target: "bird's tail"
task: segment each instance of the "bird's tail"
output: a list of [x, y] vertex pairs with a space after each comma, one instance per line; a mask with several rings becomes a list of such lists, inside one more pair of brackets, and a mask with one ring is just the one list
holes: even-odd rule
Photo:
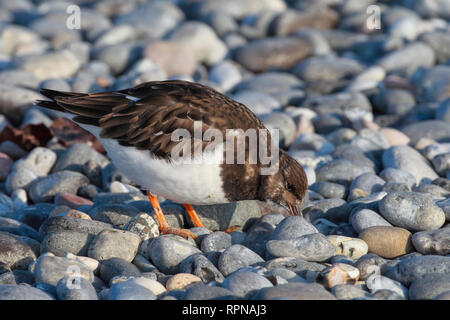
[[60, 91], [48, 89], [42, 89], [41, 88], [40, 93], [44, 96], [51, 100], [37, 100], [34, 105], [41, 107], [57, 111], [63, 112], [67, 111], [55, 102], [57, 98], [62, 98], [78, 96], [82, 96], [85, 94], [77, 93]]

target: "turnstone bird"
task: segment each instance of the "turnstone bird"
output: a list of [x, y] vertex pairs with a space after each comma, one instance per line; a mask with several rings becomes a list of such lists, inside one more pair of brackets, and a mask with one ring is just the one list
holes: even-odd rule
[[[36, 105], [61, 112], [61, 115], [70, 119], [97, 137], [104, 147], [115, 166], [132, 181], [147, 191], [162, 233], [173, 233], [183, 236], [196, 237], [188, 230], [169, 227], [157, 199], [157, 195], [184, 205], [194, 225], [200, 227], [204, 226], [192, 206], [197, 205], [223, 203], [245, 200], [272, 201], [289, 209], [292, 216], [301, 214], [300, 207], [307, 191], [307, 177], [301, 165], [282, 150], [277, 150], [277, 170], [269, 174], [262, 174], [263, 169], [267, 167], [267, 163], [259, 160], [250, 161], [248, 144], [246, 144], [244, 161], [222, 161], [185, 161], [191, 154], [184, 155], [182, 150], [179, 158], [174, 159], [174, 151], [181, 141], [173, 139], [173, 133], [179, 128], [194, 136], [196, 128], [204, 134], [213, 129], [225, 136], [229, 132], [253, 130], [267, 130], [261, 120], [245, 106], [206, 86], [186, 81], [156, 81], [144, 83], [133, 88], [118, 91], [94, 93], [88, 94], [42, 89], [41, 93], [51, 100], [37, 100]], [[203, 160], [224, 155], [230, 148], [225, 146], [225, 141], [208, 141], [201, 136], [200, 141], [194, 137], [191, 142], [193, 147], [204, 151]], [[232, 159], [237, 160], [237, 150], [232, 146]], [[217, 142], [214, 148], [208, 149], [212, 142]], [[270, 133], [264, 143], [270, 144]]]

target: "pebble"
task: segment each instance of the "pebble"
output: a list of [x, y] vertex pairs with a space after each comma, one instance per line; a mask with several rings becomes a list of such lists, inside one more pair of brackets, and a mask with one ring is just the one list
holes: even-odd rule
[[92, 271], [88, 269], [85, 265], [79, 262], [60, 257], [53, 256], [49, 255], [41, 255], [36, 261], [34, 272], [35, 276], [36, 283], [42, 283], [51, 285], [56, 286], [58, 282], [63, 278], [67, 276], [76, 276], [81, 277], [87, 280], [92, 283], [94, 279], [94, 275]]
[[269, 287], [273, 287], [272, 283], [268, 279], [263, 276], [253, 272], [247, 271], [239, 271], [233, 273], [226, 278], [223, 283], [222, 287], [229, 290], [239, 297], [243, 297], [249, 299], [261, 289]]
[[81, 277], [69, 276], [63, 278], [59, 280], [56, 286], [56, 292], [59, 300], [98, 300], [97, 294], [92, 284], [87, 280]]
[[112, 225], [102, 222], [93, 220], [83, 219], [78, 218], [70, 216], [58, 216], [54, 217], [51, 217], [44, 222], [41, 226], [39, 230], [39, 236], [42, 240], [46, 234], [57, 231], [69, 230], [83, 232], [94, 235], [98, 234], [102, 231], [106, 229], [112, 229]]
[[20, 284], [16, 285], [12, 284], [2, 284], [0, 287], [0, 300], [54, 300], [51, 296], [43, 291], [26, 284]]
[[168, 291], [177, 290], [184, 290], [191, 285], [202, 281], [200, 278], [195, 275], [188, 273], [179, 273], [175, 275], [169, 278], [169, 279], [166, 283], [166, 287]]
[[110, 284], [112, 279], [118, 276], [137, 277], [141, 276], [141, 271], [133, 264], [121, 258], [115, 257], [102, 261], [100, 267], [99, 274], [101, 279], [105, 281], [105, 283]]
[[320, 272], [318, 276], [317, 281], [322, 284], [327, 288], [332, 288], [337, 285], [346, 284], [354, 284], [358, 281], [359, 277], [359, 270], [353, 266], [343, 263], [336, 263], [326, 268]]
[[237, 298], [230, 290], [220, 287], [200, 285], [195, 285], [187, 290], [184, 299], [189, 300], [233, 300]]
[[225, 44], [217, 36], [211, 27], [201, 22], [186, 22], [174, 31], [174, 32], [170, 34], [169, 39], [177, 43], [188, 45], [192, 50], [197, 62], [202, 62], [208, 65], [213, 65], [224, 59], [227, 51]]
[[335, 235], [326, 236], [330, 242], [335, 246], [336, 250], [336, 254], [341, 254], [348, 257], [356, 260], [368, 253], [368, 245], [364, 241], [360, 239], [341, 236]]
[[242, 76], [240, 71], [236, 65], [230, 61], [226, 60], [216, 64], [211, 68], [209, 76], [209, 81], [216, 83], [225, 93], [231, 89], [242, 80]]
[[13, 161], [7, 154], [0, 152], [0, 181], [4, 181], [7, 178], [13, 167], [14, 162]]
[[26, 269], [31, 263], [35, 261], [37, 257], [35, 253], [30, 246], [30, 245], [23, 241], [17, 236], [13, 235], [8, 232], [0, 231], [0, 243], [2, 243], [0, 250], [0, 262], [4, 264], [11, 269]]
[[213, 251], [218, 251], [222, 249], [226, 249], [232, 245], [232, 240], [230, 235], [226, 233], [220, 231], [216, 231], [204, 237], [201, 243], [201, 250], [205, 253], [207, 253]]
[[332, 287], [332, 294], [339, 300], [351, 300], [369, 297], [370, 296], [368, 292], [354, 285], [344, 284], [339, 284]]
[[316, 171], [316, 177], [317, 181], [325, 181], [339, 183], [344, 184], [348, 184], [356, 178], [361, 175], [365, 173], [372, 173], [374, 172], [373, 168], [369, 167], [361, 167], [357, 166], [351, 161], [343, 159], [337, 159], [333, 160], [322, 166]]
[[272, 235], [271, 240], [285, 240], [296, 239], [308, 234], [318, 233], [318, 230], [310, 223], [302, 217], [296, 216], [289, 216], [282, 220], [276, 227]]
[[375, 293], [380, 290], [388, 290], [392, 291], [396, 293], [404, 299], [408, 299], [408, 289], [399, 282], [388, 278], [384, 276], [376, 274], [374, 274], [366, 279], [366, 285], [371, 293]]
[[193, 254], [182, 261], [180, 268], [180, 272], [192, 274], [200, 278], [202, 282], [207, 283], [214, 281], [218, 283], [223, 283], [224, 277], [220, 271], [216, 267], [207, 257], [201, 254]]
[[295, 38], [286, 38], [281, 37], [277, 38], [270, 38], [252, 41], [236, 50], [236, 60], [249, 70], [255, 72], [265, 71], [271, 68], [277, 68], [286, 69], [290, 68], [308, 56], [310, 52], [310, 48], [307, 42], [303, 40]]
[[129, 231], [138, 235], [141, 239], [143, 241], [151, 239], [158, 237], [160, 233], [158, 224], [153, 217], [146, 213], [141, 212], [130, 219], [123, 228], [124, 230]]
[[87, 233], [83, 232], [67, 230], [63, 230], [61, 231], [56, 231], [49, 233], [45, 236], [41, 242], [40, 246], [40, 250], [41, 254], [47, 252], [51, 252], [57, 256], [63, 256], [67, 253], [73, 253], [71, 254], [86, 256], [88, 252], [88, 247], [93, 238], [93, 236]]
[[361, 233], [368, 228], [376, 226], [393, 226], [376, 212], [372, 210], [368, 209], [362, 209], [355, 212], [350, 215], [350, 221], [352, 226], [359, 235]]
[[379, 176], [383, 179], [388, 182], [401, 183], [405, 184], [410, 188], [416, 184], [416, 179], [410, 172], [399, 169], [393, 168], [386, 168], [380, 172]]
[[[206, 227], [211, 230], [225, 230], [234, 226], [238, 226], [245, 228], [246, 223], [253, 218], [260, 218], [262, 213], [260, 208], [254, 200], [246, 200], [228, 204], [224, 204], [193, 206], [205, 226]], [[188, 223], [190, 220], [188, 217]]]
[[95, 206], [89, 211], [89, 215], [95, 220], [96, 220], [111, 224], [115, 227], [120, 229], [124, 228], [126, 224], [130, 222], [131, 218], [139, 214], [139, 211], [134, 207], [129, 205], [123, 204], [105, 204], [103, 205]]
[[38, 180], [32, 183], [31, 187], [29, 192], [31, 200], [35, 203], [44, 202], [52, 200], [56, 195], [63, 192], [67, 193], [76, 194], [79, 187], [85, 185], [87, 185], [89, 181], [87, 177], [77, 172], [71, 171], [60, 171]]
[[241, 245], [236, 244], [229, 247], [220, 255], [218, 263], [218, 268], [223, 275], [227, 276], [240, 269], [245, 267], [264, 262], [264, 260], [257, 254], [251, 250]]
[[412, 235], [412, 242], [414, 246], [417, 251], [423, 254], [431, 254], [446, 255], [450, 254], [450, 228], [446, 227], [441, 229], [430, 231], [425, 231], [417, 232]]
[[108, 300], [156, 300], [156, 296], [153, 292], [136, 281], [136, 278], [131, 278], [130, 280], [117, 282], [112, 285], [108, 293]]
[[92, 161], [96, 164], [100, 165], [102, 168], [108, 164], [109, 160], [103, 155], [99, 153], [92, 148], [86, 144], [82, 143], [75, 143], [65, 150], [58, 158], [52, 171], [55, 172], [66, 170], [76, 171], [82, 173], [84, 172], [82, 167], [87, 161]]
[[242, 90], [237, 92], [231, 96], [231, 98], [245, 105], [254, 113], [259, 116], [269, 114], [273, 111], [279, 111], [281, 106], [279, 102], [275, 98], [270, 95], [263, 93], [255, 91], [246, 90]]
[[434, 203], [427, 194], [412, 192], [393, 192], [384, 197], [379, 203], [379, 209], [384, 218], [394, 225], [400, 227], [415, 231], [432, 230], [440, 228], [445, 222], [445, 215], [442, 209], [436, 205]]
[[121, 258], [129, 262], [133, 260], [137, 253], [141, 240], [139, 236], [131, 232], [120, 230], [111, 230], [113, 229], [101, 231], [98, 235], [96, 235], [90, 244], [88, 250], [88, 256], [100, 261], [115, 257]]
[[202, 252], [190, 242], [178, 236], [168, 235], [162, 235], [151, 242], [148, 249], [147, 248], [149, 256], [156, 267], [164, 273], [169, 274], [175, 274], [179, 270], [179, 266], [182, 261], [193, 254]]
[[441, 274], [439, 273], [435, 274], [432, 273], [424, 275], [424, 276], [413, 281], [409, 289], [410, 299], [415, 300], [429, 300], [436, 299], [440, 295], [446, 292], [450, 291], [450, 276], [447, 274]]
[[367, 243], [369, 252], [374, 253], [385, 258], [394, 258], [414, 251], [411, 240], [411, 233], [407, 230], [402, 228], [386, 226], [374, 226], [366, 229], [360, 234], [360, 238]]
[[364, 281], [372, 275], [375, 274], [381, 274], [381, 269], [387, 262], [387, 260], [373, 253], [368, 253], [357, 260], [353, 265], [358, 268], [360, 272], [360, 280]]
[[420, 256], [414, 257], [407, 259], [402, 260], [398, 263], [394, 267], [387, 276], [392, 279], [400, 282], [406, 286], [410, 286], [415, 280], [420, 278], [428, 274], [448, 274], [450, 269], [450, 257], [441, 256], [433, 255], [429, 255], [425, 256]]
[[316, 283], [289, 283], [287, 284], [280, 285], [270, 288], [266, 288], [259, 291], [253, 299], [258, 300], [271, 300], [275, 299], [290, 300], [336, 300], [336, 298], [330, 293], [321, 285]]
[[317, 192], [326, 198], [339, 198], [343, 199], [345, 197], [346, 193], [346, 189], [343, 185], [335, 183], [324, 181], [319, 181], [312, 184], [308, 189]]
[[165, 71], [168, 77], [183, 75], [192, 75], [195, 71], [197, 61], [193, 51], [190, 46], [183, 44], [166, 41], [153, 41], [145, 49], [145, 56], [151, 60]]
[[348, 202], [355, 200], [359, 198], [366, 197], [374, 193], [381, 191], [385, 181], [376, 175], [372, 173], [366, 173], [359, 176], [354, 180], [352, 182], [349, 188], [349, 194], [347, 200]]
[[287, 240], [271, 240], [266, 243], [266, 247], [267, 253], [274, 257], [295, 257], [304, 259], [308, 261], [317, 262], [323, 262], [327, 260], [331, 257], [336, 254], [336, 249], [333, 245], [327, 238], [327, 237], [319, 233], [314, 233]]

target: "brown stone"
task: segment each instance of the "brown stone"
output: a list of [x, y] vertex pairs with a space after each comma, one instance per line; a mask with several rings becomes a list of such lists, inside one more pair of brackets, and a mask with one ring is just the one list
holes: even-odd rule
[[289, 69], [310, 55], [311, 49], [308, 43], [304, 40], [298, 38], [288, 37], [287, 38], [281, 37], [279, 38], [267, 38], [253, 41], [244, 46], [237, 49], [236, 56], [236, 60], [246, 68], [254, 72], [261, 72], [273, 68]]
[[199, 277], [192, 274], [186, 273], [178, 273], [170, 278], [166, 283], [166, 287], [168, 291], [175, 290], [182, 290], [193, 283], [200, 282], [202, 281]]
[[386, 226], [374, 226], [366, 229], [360, 234], [360, 238], [366, 242], [369, 248], [369, 252], [374, 253], [384, 258], [394, 258], [414, 251], [411, 240], [411, 233], [407, 230], [402, 228]]
[[271, 34], [284, 36], [292, 33], [298, 30], [307, 28], [308, 29], [318, 29], [323, 30], [330, 29], [338, 23], [339, 16], [337, 12], [326, 7], [324, 7], [317, 10], [303, 11], [291, 10], [287, 10], [278, 15], [271, 23], [269, 30]]

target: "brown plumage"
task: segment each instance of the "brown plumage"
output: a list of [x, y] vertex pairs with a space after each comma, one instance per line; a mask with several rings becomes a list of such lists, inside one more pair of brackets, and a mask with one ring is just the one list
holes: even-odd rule
[[[76, 115], [72, 121], [101, 128], [100, 138], [116, 139], [123, 147], [134, 147], [140, 150], [149, 150], [153, 156], [170, 161], [171, 152], [178, 142], [172, 140], [172, 133], [177, 129], [186, 129], [194, 137], [194, 121], [201, 121], [203, 133], [208, 129], [218, 129], [225, 138], [227, 129], [241, 129], [245, 131], [249, 129], [267, 130], [257, 116], [245, 106], [210, 88], [199, 84], [183, 81], [155, 81], [141, 84], [133, 88], [112, 92], [83, 94], [42, 89], [41, 93], [52, 101], [41, 100], [36, 103], [40, 106]], [[249, 199], [272, 200], [290, 209], [293, 214], [298, 212], [291, 207], [298, 208], [305, 196], [307, 187], [307, 179], [302, 167], [293, 159], [284, 152], [280, 150], [280, 170], [272, 176], [264, 176], [260, 174], [262, 163], [250, 164], [248, 160], [248, 139], [246, 140], [246, 164], [222, 164], [221, 177], [223, 181], [223, 189], [230, 201]], [[203, 149], [208, 145], [209, 141], [202, 141], [201, 145]], [[271, 140], [269, 134], [268, 139], [269, 145]]]

